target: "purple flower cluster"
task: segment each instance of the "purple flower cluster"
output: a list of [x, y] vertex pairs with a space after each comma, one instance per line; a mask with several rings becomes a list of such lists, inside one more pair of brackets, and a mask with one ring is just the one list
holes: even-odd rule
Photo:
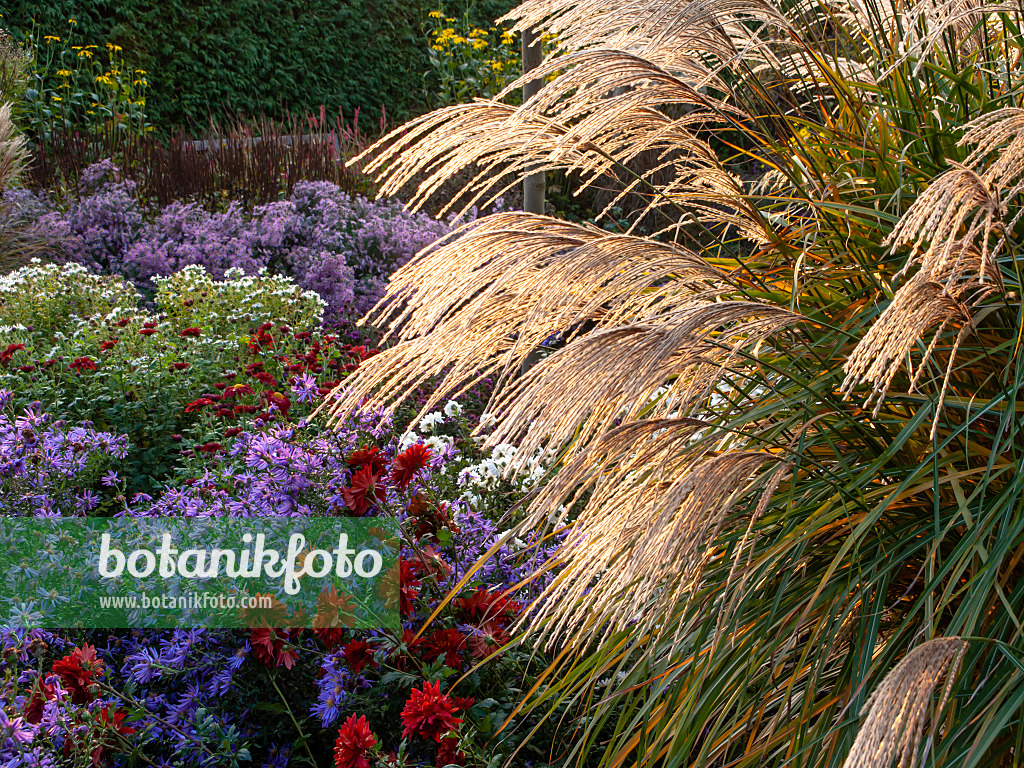
[[354, 417], [339, 430], [312, 436], [304, 434], [291, 425], [266, 428], [252, 432], [243, 432], [234, 437], [223, 463], [214, 469], [205, 467], [184, 484], [167, 490], [156, 499], [141, 495], [133, 500], [129, 513], [134, 516], [208, 517], [213, 516], [310, 516], [314, 514], [339, 514], [346, 506], [342, 491], [352, 475], [345, 457], [366, 437], [382, 436], [391, 425], [379, 412], [368, 411]]
[[[38, 516], [59, 516], [62, 511], [90, 512], [99, 504], [100, 498], [90, 487], [107, 459], [126, 457], [128, 450], [127, 438], [95, 430], [88, 424], [69, 427], [61, 422], [50, 423], [50, 415], [39, 412], [37, 404], [16, 417], [0, 411], [0, 504], [0, 513], [7, 515], [34, 514]], [[0, 409], [11, 397], [10, 390], [0, 390]], [[116, 473], [107, 473], [104, 477], [109, 485]]]
[[82, 196], [63, 211], [52, 211], [41, 216], [33, 227], [33, 234], [56, 241], [71, 260], [80, 263], [96, 273], [121, 272], [124, 260], [143, 223], [143, 213], [136, 196], [136, 183], [129, 181], [121, 180], [116, 169], [108, 160], [82, 171]]
[[450, 232], [450, 226], [425, 215], [408, 213], [397, 200], [377, 202], [349, 195], [330, 182], [299, 182], [290, 198], [257, 207], [250, 214], [233, 204], [223, 212], [211, 213], [194, 203], [173, 202], [145, 224], [133, 183], [119, 180], [116, 167], [106, 160], [82, 172], [82, 197], [65, 211], [43, 214], [36, 224], [35, 233], [56, 239], [70, 258], [95, 271], [121, 273], [143, 284], [156, 275], [167, 276], [188, 265], [201, 265], [219, 280], [229, 268], [238, 268], [251, 275], [263, 269], [293, 277], [303, 289], [319, 292], [332, 315], [364, 313], [382, 295], [388, 276], [420, 250]]

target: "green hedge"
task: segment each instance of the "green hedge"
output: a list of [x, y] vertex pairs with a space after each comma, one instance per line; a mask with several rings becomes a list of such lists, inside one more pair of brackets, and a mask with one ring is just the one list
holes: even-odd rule
[[[375, 123], [384, 105], [392, 122], [424, 109], [422, 77], [428, 66], [423, 28], [426, 13], [438, 6], [436, 0], [207, 0], [201, 3], [188, 0], [4, 0], [2, 22], [17, 39], [36, 22], [40, 34], [65, 35], [71, 17], [78, 21], [77, 36], [80, 43], [115, 43], [122, 46], [128, 59], [148, 72], [151, 91], [147, 107], [151, 121], [161, 132], [177, 126], [195, 126], [234, 115], [283, 117], [286, 109], [298, 113], [324, 105], [334, 115], [339, 107], [349, 116], [359, 106], [365, 119]], [[481, 24], [515, 5], [509, 0], [483, 0], [472, 5], [471, 16]], [[466, 5], [450, 1], [444, 3], [447, 14], [461, 14]]]

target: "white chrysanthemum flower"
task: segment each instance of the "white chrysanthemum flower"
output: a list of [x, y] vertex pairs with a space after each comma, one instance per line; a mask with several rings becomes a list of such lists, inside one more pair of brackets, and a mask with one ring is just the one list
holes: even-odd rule
[[424, 444], [429, 447], [433, 451], [438, 452], [442, 452], [448, 449], [451, 444], [449, 440], [443, 436], [432, 436], [425, 440]]
[[426, 415], [420, 420], [418, 427], [432, 432], [438, 426], [444, 423], [444, 415], [440, 412], [433, 412]]

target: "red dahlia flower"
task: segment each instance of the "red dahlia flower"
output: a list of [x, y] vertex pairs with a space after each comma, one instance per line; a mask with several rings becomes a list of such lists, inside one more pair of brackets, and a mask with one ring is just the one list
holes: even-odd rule
[[347, 459], [348, 464], [352, 467], [369, 467], [373, 475], [380, 475], [387, 465], [387, 460], [385, 456], [379, 452], [379, 448], [374, 446], [361, 448], [353, 452]]
[[77, 371], [88, 370], [96, 370], [97, 367], [95, 362], [90, 357], [79, 357], [74, 360], [70, 366], [70, 368]]
[[365, 716], [360, 716], [350, 715], [340, 727], [335, 746], [335, 768], [369, 768], [369, 762], [366, 757], [369, 750], [376, 745], [377, 741], [369, 728]]
[[433, 683], [425, 682], [421, 691], [413, 688], [401, 714], [403, 729], [403, 739], [415, 734], [439, 743], [444, 735], [456, 729], [462, 720], [454, 716], [455, 706], [450, 697], [440, 693], [440, 681]]
[[293, 648], [285, 649], [285, 641], [293, 641], [299, 630], [276, 630], [263, 627], [252, 630], [250, 641], [255, 657], [267, 667], [279, 667], [283, 666], [287, 669], [291, 669], [298, 659], [298, 652]]
[[461, 666], [460, 654], [467, 644], [466, 637], [456, 629], [437, 629], [426, 638], [424, 655], [427, 660], [433, 662], [440, 656], [444, 654], [444, 664], [452, 669], [459, 670]]
[[411, 446], [395, 458], [392, 467], [391, 479], [399, 488], [404, 490], [412, 480], [417, 472], [427, 466], [431, 453], [430, 448], [422, 444], [416, 444]]
[[146, 327], [139, 330], [139, 335], [150, 336], [159, 332], [154, 328]]
[[195, 412], [205, 406], [213, 404], [213, 401], [207, 398], [200, 398], [194, 401], [193, 401], [186, 406], [184, 410], [187, 413]]
[[171, 369], [176, 371], [185, 370], [190, 367], [190, 363], [177, 361], [171, 364]]
[[449, 765], [464, 765], [466, 754], [458, 750], [458, 737], [448, 737], [441, 740], [435, 763], [436, 768], [443, 768]]
[[182, 330], [179, 335], [182, 338], [198, 338], [201, 334], [201, 330], [196, 327], [190, 327]]
[[417, 579], [417, 569], [415, 563], [411, 561], [403, 559], [401, 562], [400, 579], [400, 609], [402, 614], [406, 616], [412, 616], [415, 612], [415, 607], [412, 602], [418, 597], [419, 593], [418, 587], [421, 585], [421, 581]]
[[72, 703], [77, 704], [85, 704], [94, 700], [98, 694], [98, 685], [96, 681], [103, 671], [103, 662], [97, 658], [95, 647], [85, 644], [80, 648], [75, 648], [71, 654], [54, 663], [52, 672], [60, 677], [66, 690], [71, 693]]
[[343, 651], [346, 664], [353, 674], [358, 674], [366, 667], [375, 663], [373, 657], [374, 648], [369, 643], [359, 640], [354, 640], [343, 646]]
[[358, 516], [365, 516], [370, 506], [376, 501], [384, 499], [383, 489], [379, 488], [378, 484], [380, 480], [379, 476], [372, 472], [372, 465], [365, 465], [353, 474], [349, 486], [341, 490], [346, 505]]

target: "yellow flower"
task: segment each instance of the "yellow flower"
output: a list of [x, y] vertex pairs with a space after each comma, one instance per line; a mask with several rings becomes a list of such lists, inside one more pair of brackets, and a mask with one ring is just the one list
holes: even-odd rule
[[455, 20], [454, 18], [446, 17], [446, 21], [450, 23], [454, 22]]
[[431, 18], [439, 19], [444, 18], [444, 14], [440, 11], [436, 10], [429, 13], [428, 16]]
[[460, 36], [452, 37], [452, 42], [457, 45], [465, 44], [469, 41], [465, 40], [467, 39]]
[[499, 72], [503, 67], [502, 63], [498, 61], [493, 61], [489, 63], [495, 72]]
[[95, 78], [94, 77], [94, 82], [104, 85], [111, 88], [117, 88], [116, 83], [107, 75], [101, 75]]
[[106, 46], [109, 51], [114, 52], [118, 52], [122, 50], [121, 46], [115, 44], [107, 43]]
[[70, 25], [77, 26], [77, 22], [75, 19], [71, 18], [67, 20]]
[[139, 75], [144, 75], [148, 73], [145, 70], [137, 69], [136, 68], [135, 73]]
[[436, 51], [443, 51], [444, 47], [440, 45], [434, 45], [433, 44], [432, 49]]
[[507, 30], [502, 32], [501, 39], [503, 43], [508, 44], [512, 43], [515, 39], [515, 35], [510, 31]]
[[78, 51], [78, 57], [81, 58], [85, 57], [86, 58], [91, 58], [93, 54], [91, 51], [83, 49]]
[[72, 75], [71, 71], [64, 69], [60, 69], [56, 74], [58, 76], [66, 78]]
[[56, 36], [50, 35], [46, 35], [48, 36], [44, 36], [44, 41], [48, 42], [60, 42], [61, 38]]
[[481, 50], [487, 47], [488, 45], [486, 41], [481, 39], [477, 39], [473, 41], [473, 48], [476, 50]]
[[52, 96], [52, 100], [58, 102], [62, 101], [62, 97], [58, 96]]

